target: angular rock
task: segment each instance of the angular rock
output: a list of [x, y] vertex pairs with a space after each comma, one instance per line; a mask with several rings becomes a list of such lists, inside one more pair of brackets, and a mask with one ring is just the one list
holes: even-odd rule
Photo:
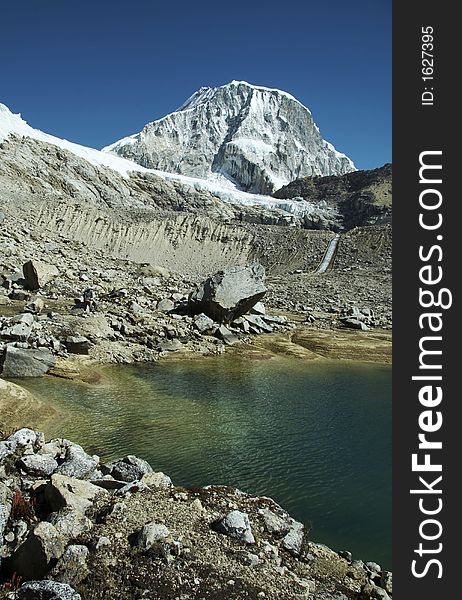
[[144, 491], [146, 491], [150, 489], [148, 485], [141, 480], [138, 480], [127, 483], [122, 487], [115, 492], [115, 495], [120, 496], [124, 496], [128, 494], [137, 493]]
[[229, 323], [246, 313], [264, 296], [267, 290], [264, 284], [265, 272], [264, 267], [258, 264], [245, 267], [235, 267], [220, 271], [203, 282], [189, 297], [188, 304], [189, 312], [194, 315], [204, 313], [218, 323]]
[[2, 441], [1, 443], [0, 441], [0, 464], [8, 457], [12, 455], [16, 449], [16, 445], [14, 443], [6, 441]]
[[282, 546], [288, 551], [294, 555], [299, 555], [301, 551], [302, 546], [304, 537], [304, 527], [302, 523], [295, 521], [293, 521], [289, 531], [282, 540]]
[[172, 482], [171, 478], [167, 475], [161, 472], [149, 473], [142, 476], [141, 481], [151, 488], [159, 489], [162, 488], [167, 488], [172, 487]]
[[229, 513], [222, 519], [215, 524], [215, 528], [220, 532], [224, 534], [250, 544], [256, 543], [252, 532], [250, 522], [247, 514], [236, 510]]
[[83, 336], [68, 336], [65, 341], [65, 345], [68, 351], [69, 352], [74, 354], [87, 355], [93, 344], [89, 339]]
[[34, 314], [40, 314], [44, 308], [45, 304], [43, 299], [40, 298], [36, 298], [30, 302], [26, 305], [24, 309], [28, 312]]
[[10, 327], [5, 328], [1, 332], [2, 337], [9, 339], [23, 341], [27, 341], [30, 336], [32, 332], [32, 326], [26, 323], [17, 323]]
[[120, 460], [109, 463], [103, 468], [116, 480], [123, 481], [128, 483], [139, 480], [145, 475], [150, 474], [154, 472], [151, 466], [145, 461], [133, 455], [128, 455], [128, 456]]
[[13, 323], [21, 324], [33, 325], [34, 321], [34, 317], [31, 313], [25, 312], [13, 317], [11, 319]]
[[145, 525], [139, 532], [135, 540], [135, 546], [146, 550], [152, 547], [156, 543], [162, 541], [170, 536], [170, 532], [166, 526], [163, 524], [152, 522]]
[[[3, 543], [3, 535], [9, 518], [11, 513], [12, 501], [13, 494], [9, 488], [4, 484], [0, 480], [0, 548]], [[1, 563], [1, 557], [0, 560]]]
[[158, 310], [162, 312], [168, 312], [174, 309], [175, 305], [173, 301], [169, 299], [164, 299], [158, 302], [157, 309]]
[[27, 289], [32, 290], [38, 290], [59, 275], [59, 271], [56, 266], [35, 260], [27, 261], [23, 266], [23, 271]]
[[249, 310], [250, 314], [260, 315], [261, 316], [266, 314], [266, 310], [265, 306], [262, 302], [258, 302]]
[[36, 579], [44, 577], [48, 572], [54, 561], [60, 558], [64, 552], [65, 548], [65, 541], [52, 524], [47, 522], [40, 522], [29, 534], [25, 541], [16, 550], [8, 562], [8, 570], [16, 573], [24, 579]]
[[283, 518], [278, 515], [269, 509], [269, 508], [264, 510], [262, 514], [265, 525], [265, 527], [270, 534], [277, 536], [281, 536], [286, 535], [289, 531], [291, 527], [291, 523], [289, 518]]
[[212, 331], [215, 325], [213, 320], [203, 313], [200, 313], [194, 317], [194, 324], [197, 330], [202, 334]]
[[371, 561], [366, 563], [366, 566], [370, 572], [371, 573], [375, 575], [380, 575], [381, 571], [382, 571], [381, 566], [377, 563]]
[[32, 454], [34, 455], [24, 455], [18, 462], [18, 466], [28, 474], [37, 477], [49, 477], [58, 467], [58, 463], [54, 458], [48, 455]]
[[44, 438], [43, 433], [37, 432], [31, 429], [27, 428], [22, 428], [11, 434], [6, 441], [12, 444], [16, 447], [26, 447], [31, 446], [36, 447], [40, 447], [43, 443]]
[[392, 594], [393, 590], [392, 579], [392, 573], [388, 571], [382, 571], [381, 579], [380, 581], [380, 585], [388, 594]]
[[374, 587], [373, 591], [372, 592], [372, 597], [378, 600], [391, 600], [390, 596], [389, 595], [386, 591], [387, 590], [380, 588], [382, 587]]
[[215, 331], [215, 336], [219, 339], [223, 341], [227, 345], [231, 345], [239, 341], [239, 337], [232, 333], [228, 328], [222, 325]]
[[58, 474], [53, 474], [50, 480], [45, 487], [45, 500], [51, 511], [58, 511], [66, 507], [83, 513], [91, 507], [96, 495], [108, 493], [104, 490], [88, 482]]
[[35, 349], [28, 349], [16, 348], [12, 346], [7, 346], [3, 358], [3, 364], [2, 377], [6, 378], [39, 377], [47, 373], [49, 369], [55, 365], [56, 360], [52, 353], [48, 350], [43, 348]]
[[82, 600], [81, 595], [76, 592], [70, 585], [54, 581], [46, 580], [41, 581], [29, 581], [22, 585], [18, 591], [16, 596], [17, 600]]
[[75, 539], [83, 533], [89, 532], [93, 527], [92, 521], [81, 512], [76, 511], [69, 508], [66, 508], [49, 516], [49, 520], [54, 526], [57, 531], [66, 539]]
[[269, 333], [273, 331], [273, 329], [261, 316], [257, 315], [247, 315], [243, 318], [251, 325], [262, 331], [267, 332]]
[[90, 572], [88, 568], [87, 561], [89, 551], [87, 547], [83, 545], [79, 545], [75, 544], [68, 547], [51, 572], [51, 577], [69, 585], [77, 585], [87, 577]]
[[369, 328], [363, 321], [355, 318], [345, 317], [341, 317], [340, 320], [343, 325], [349, 328], [354, 329], [358, 329], [363, 331], [367, 331]]
[[245, 318], [246, 317], [238, 317], [240, 318], [234, 320], [233, 322], [233, 326], [236, 326], [240, 328], [245, 333], [249, 333], [250, 329], [250, 326], [248, 322]]
[[99, 460], [87, 454], [79, 444], [71, 444], [66, 450], [64, 461], [55, 471], [59, 474], [80, 479], [83, 479], [90, 475], [96, 468], [99, 463]]

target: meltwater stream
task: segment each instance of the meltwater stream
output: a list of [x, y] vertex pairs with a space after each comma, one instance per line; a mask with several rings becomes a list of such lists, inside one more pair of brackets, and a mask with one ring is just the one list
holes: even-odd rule
[[52, 402], [62, 412], [62, 417], [47, 426], [47, 436], [68, 437], [107, 460], [133, 453], [148, 460], [156, 470], [164, 471], [179, 485], [229, 484], [249, 492], [271, 496], [293, 515], [312, 528], [310, 537], [337, 550], [351, 550], [356, 558], [381, 562], [384, 567], [391, 568], [391, 369], [385, 366], [295, 361], [284, 359], [258, 361], [226, 356], [201, 360], [159, 362], [152, 365], [113, 367], [107, 369], [104, 383], [93, 385], [70, 383], [51, 378], [22, 382], [28, 389]]

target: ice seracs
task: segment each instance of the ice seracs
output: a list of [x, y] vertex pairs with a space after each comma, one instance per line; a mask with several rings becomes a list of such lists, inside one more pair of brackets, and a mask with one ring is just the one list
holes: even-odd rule
[[141, 132], [125, 138], [102, 150], [132, 160], [147, 168], [220, 182], [230, 187], [258, 194], [267, 194], [299, 177], [319, 175], [340, 175], [355, 169], [353, 162], [323, 139], [308, 109], [291, 95], [280, 90], [257, 86], [241, 81], [234, 81], [221, 87], [202, 87], [174, 112], [145, 126]]

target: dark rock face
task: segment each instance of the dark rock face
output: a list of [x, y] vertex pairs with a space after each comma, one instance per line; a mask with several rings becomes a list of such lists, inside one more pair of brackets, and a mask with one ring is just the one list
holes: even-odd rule
[[236, 267], [220, 271], [207, 279], [190, 295], [188, 305], [190, 313], [194, 315], [204, 313], [213, 320], [220, 323], [229, 323], [248, 312], [265, 294], [267, 290], [264, 284], [265, 270], [261, 265], [255, 264], [248, 267]]
[[[338, 176], [314, 177], [306, 177], [295, 180], [275, 192], [273, 196], [279, 199], [291, 199], [298, 198], [313, 202], [326, 202], [330, 205], [336, 206], [342, 220], [343, 229], [348, 230], [357, 226], [376, 224], [385, 224], [391, 222], [392, 180], [392, 164], [387, 164], [375, 170], [357, 171]], [[325, 228], [323, 224], [305, 223], [306, 228]]]

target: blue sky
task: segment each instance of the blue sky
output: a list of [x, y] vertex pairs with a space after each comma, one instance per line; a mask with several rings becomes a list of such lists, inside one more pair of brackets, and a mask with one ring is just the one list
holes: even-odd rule
[[113, 0], [18, 0], [1, 4], [2, 29], [0, 59], [0, 101], [21, 114], [32, 126], [82, 144], [100, 148], [126, 135], [139, 131], [144, 124], [171, 112], [199, 87], [221, 85], [235, 79], [288, 91], [310, 108], [324, 138], [353, 159], [358, 168], [373, 168], [391, 161], [391, 0], [348, 1], [298, 0], [235, 0], [226, 4], [208, 0], [185, 1]]

